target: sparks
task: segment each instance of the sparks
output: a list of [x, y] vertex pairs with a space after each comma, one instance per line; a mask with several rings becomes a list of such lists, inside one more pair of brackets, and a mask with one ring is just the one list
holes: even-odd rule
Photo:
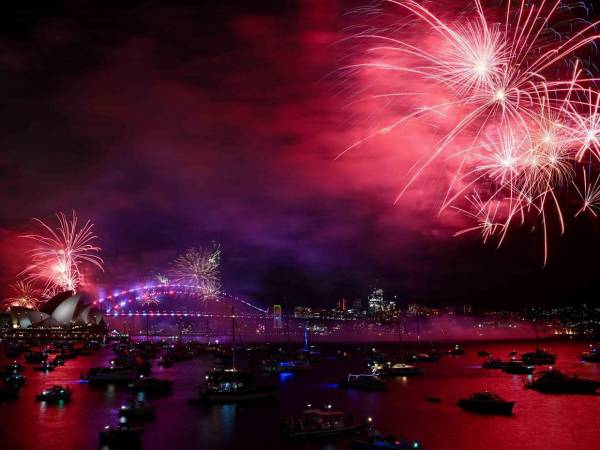
[[89, 264], [103, 270], [103, 261], [97, 254], [101, 249], [93, 243], [98, 237], [92, 233], [93, 225], [89, 220], [79, 227], [76, 213], [73, 211], [70, 220], [63, 212], [55, 214], [59, 225], [55, 227], [37, 218], [33, 220], [42, 230], [42, 234], [28, 234], [20, 236], [34, 243], [35, 247], [31, 251], [31, 263], [21, 273], [29, 281], [40, 281], [44, 286], [44, 297], [48, 297], [57, 292], [69, 290], [75, 292], [82, 281], [81, 267], [85, 264]]
[[[428, 166], [438, 159], [455, 160], [454, 172], [450, 175], [440, 213], [449, 208], [462, 213], [479, 224], [467, 230], [482, 230], [484, 242], [495, 234], [501, 244], [512, 224], [521, 225], [528, 221], [540, 224], [543, 231], [545, 263], [548, 249], [548, 221], [555, 217], [564, 233], [563, 213], [558, 191], [570, 187], [578, 166], [591, 165], [584, 157], [589, 155], [600, 161], [600, 94], [591, 89], [598, 81], [577, 57], [577, 53], [600, 39], [595, 29], [600, 22], [586, 23], [578, 30], [560, 31], [564, 12], [559, 1], [507, 2], [505, 12], [492, 8], [485, 10], [481, 0], [474, 0], [470, 9], [459, 14], [439, 16], [421, 2], [413, 0], [385, 0], [393, 10], [408, 12], [410, 23], [377, 31], [371, 25], [348, 39], [367, 43], [367, 49], [359, 54], [360, 62], [343, 68], [351, 74], [363, 69], [392, 77], [396, 74], [409, 75], [423, 87], [421, 92], [413, 93], [414, 102], [407, 105], [408, 111], [378, 129], [388, 134], [412, 120], [443, 118], [445, 131], [430, 149], [424, 149], [422, 156], [409, 172], [399, 197], [422, 178]], [[596, 203], [588, 195], [594, 188], [586, 185], [582, 191], [588, 200], [583, 209], [594, 212]], [[377, 92], [371, 99], [388, 99], [403, 95], [402, 91]], [[359, 143], [385, 133], [379, 131], [362, 139]], [[339, 155], [357, 147], [355, 143]]]

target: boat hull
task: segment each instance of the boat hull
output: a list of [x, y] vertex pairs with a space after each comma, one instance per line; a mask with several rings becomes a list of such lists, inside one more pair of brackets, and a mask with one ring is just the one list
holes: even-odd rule
[[195, 404], [199, 403], [208, 404], [222, 404], [239, 403], [256, 401], [269, 399], [275, 397], [277, 393], [277, 389], [266, 389], [253, 392], [239, 393], [213, 393], [203, 392], [198, 398], [190, 399], [189, 403]]
[[365, 424], [358, 424], [350, 426], [336, 429], [308, 431], [289, 431], [284, 434], [289, 438], [294, 439], [317, 439], [331, 437], [336, 436], [353, 434], [358, 433], [368, 426]]

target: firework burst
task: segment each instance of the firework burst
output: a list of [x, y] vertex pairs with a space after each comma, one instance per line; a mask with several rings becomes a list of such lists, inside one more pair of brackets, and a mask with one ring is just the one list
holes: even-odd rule
[[37, 310], [39, 305], [41, 292], [37, 289], [28, 281], [19, 280], [11, 284], [10, 287], [12, 291], [12, 297], [6, 298], [4, 302], [6, 307], [22, 307]]
[[205, 299], [217, 296], [220, 292], [221, 288], [219, 266], [220, 268], [221, 249], [216, 244], [209, 248], [190, 248], [183, 254], [176, 258], [172, 265], [171, 276], [175, 282], [191, 285], [199, 289]]
[[55, 227], [35, 217], [34, 221], [41, 229], [41, 234], [28, 234], [21, 236], [34, 243], [34, 247], [31, 251], [31, 264], [20, 273], [26, 276], [26, 280], [42, 282], [44, 286], [43, 296], [48, 297], [57, 292], [69, 290], [75, 292], [82, 281], [81, 265], [89, 264], [103, 270], [103, 261], [97, 254], [101, 249], [93, 244], [97, 237], [92, 233], [93, 225], [90, 221], [85, 222], [82, 226], [78, 226], [78, 219], [74, 210], [70, 219], [63, 212], [55, 214], [58, 223]]
[[[578, 166], [586, 165], [591, 171], [594, 161], [600, 161], [600, 94], [592, 89], [598, 80], [578, 54], [588, 52], [600, 37], [596, 30], [598, 23], [573, 19], [563, 2], [554, 0], [531, 2], [523, 0], [505, 2], [505, 9], [485, 8], [482, 0], [473, 0], [469, 9], [441, 17], [423, 3], [411, 0], [383, 0], [381, 12], [387, 8], [409, 14], [409, 21], [379, 29], [370, 25], [348, 38], [360, 49], [360, 62], [343, 67], [342, 72], [354, 74], [360, 70], [386, 78], [385, 91], [363, 99], [392, 101], [397, 98], [407, 99], [408, 93], [401, 90], [408, 75], [420, 92], [412, 92], [397, 117], [342, 152], [340, 156], [373, 137], [389, 133], [413, 120], [427, 120], [440, 130], [434, 145], [420, 155], [419, 160], [408, 173], [399, 196], [424, 176], [427, 167], [442, 157], [454, 161], [453, 172], [449, 176], [440, 212], [449, 208], [464, 214], [477, 224], [455, 234], [478, 230], [485, 241], [496, 235], [500, 245], [511, 227], [533, 221], [542, 225], [545, 263], [548, 249], [548, 220], [555, 217], [564, 232], [564, 224], [560, 193], [572, 184]], [[584, 207], [578, 213], [587, 210], [595, 214], [597, 185], [586, 185], [578, 190], [584, 201]]]

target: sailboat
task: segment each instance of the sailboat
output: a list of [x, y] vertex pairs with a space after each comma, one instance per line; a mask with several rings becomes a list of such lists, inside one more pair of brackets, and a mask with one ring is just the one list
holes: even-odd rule
[[276, 386], [268, 385], [261, 386], [257, 383], [256, 376], [254, 372], [246, 370], [241, 370], [236, 367], [236, 353], [235, 314], [233, 306], [232, 309], [232, 360], [231, 367], [227, 368], [215, 368], [206, 373], [204, 386], [200, 388], [199, 394], [197, 398], [190, 399], [190, 403], [207, 403], [211, 404], [228, 403], [236, 403], [259, 400], [274, 397], [277, 392]]
[[556, 355], [550, 353], [544, 349], [540, 348], [538, 332], [535, 320], [533, 322], [536, 340], [536, 350], [532, 352], [527, 352], [522, 354], [521, 357], [522, 361], [530, 365], [550, 365], [556, 363]]

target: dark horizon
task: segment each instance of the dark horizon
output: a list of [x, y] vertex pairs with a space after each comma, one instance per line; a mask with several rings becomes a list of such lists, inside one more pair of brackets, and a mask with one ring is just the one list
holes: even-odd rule
[[28, 2], [5, 7], [0, 36], [3, 105], [0, 114], [5, 131], [1, 136], [2, 212], [0, 223], [0, 295], [9, 295], [7, 286], [25, 265], [24, 242], [16, 237], [32, 227], [31, 216], [51, 220], [54, 212], [76, 210], [80, 218], [93, 220], [106, 270], [88, 274], [90, 292], [128, 287], [168, 268], [170, 260], [189, 247], [219, 242], [223, 250], [222, 269], [224, 289], [266, 304], [333, 306], [340, 297], [365, 299], [372, 287], [381, 287], [402, 306], [412, 301], [437, 306], [471, 304], [479, 308], [515, 309], [527, 305], [599, 303], [590, 293], [600, 272], [595, 256], [600, 247], [598, 222], [583, 214], [567, 223], [565, 235], [550, 229], [548, 263], [544, 268], [541, 231], [525, 227], [513, 230], [499, 250], [493, 242], [483, 245], [477, 234], [455, 237], [456, 218], [437, 215], [441, 192], [427, 186], [410, 192], [395, 206], [407, 160], [389, 153], [398, 145], [410, 153], [420, 142], [389, 140], [365, 145], [335, 161], [335, 157], [355, 140], [362, 137], [366, 128], [355, 124], [336, 81], [327, 76], [340, 67], [339, 46], [354, 2], [227, 2], [174, 2], [167, 6], [154, 2], [88, 2], [84, 4], [66, 1], [40, 7]]

